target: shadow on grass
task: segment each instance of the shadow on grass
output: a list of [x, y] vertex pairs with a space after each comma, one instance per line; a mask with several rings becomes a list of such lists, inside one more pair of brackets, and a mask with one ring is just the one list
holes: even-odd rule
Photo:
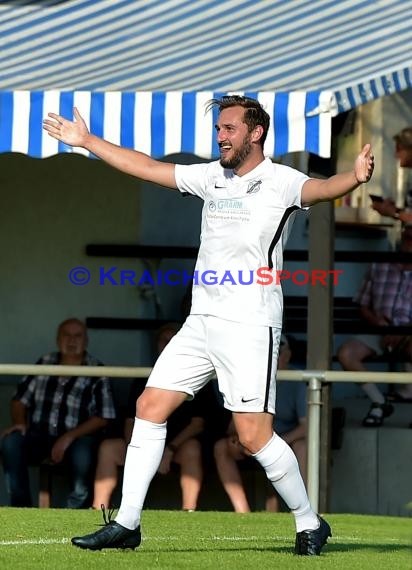
[[[348, 543], [329, 542], [322, 548], [322, 554], [330, 552], [354, 552], [359, 551], [380, 554], [397, 552], [402, 553], [404, 552], [410, 554], [411, 550], [411, 546], [406, 544], [370, 544]], [[216, 552], [233, 552], [254, 553], [258, 552], [263, 553], [268, 552], [276, 554], [294, 554], [294, 545], [288, 546], [275, 546], [271, 547], [259, 546], [254, 547], [238, 545], [231, 547], [224, 546], [215, 548], [199, 545], [193, 548], [174, 548], [168, 552], [170, 555], [183, 553]], [[149, 553], [159, 552], [159, 549], [145, 546], [141, 550], [142, 553]]]
[[364, 551], [368, 551], [378, 553], [393, 553], [394, 551], [411, 553], [411, 545], [405, 544], [394, 544], [393, 542], [389, 544], [368, 544], [350, 543], [346, 542], [344, 543], [330, 542], [326, 547], [328, 551], [343, 552]]

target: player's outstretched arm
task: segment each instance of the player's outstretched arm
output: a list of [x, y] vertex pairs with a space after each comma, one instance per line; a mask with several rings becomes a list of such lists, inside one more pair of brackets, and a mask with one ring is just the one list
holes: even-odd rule
[[43, 127], [50, 136], [71, 146], [83, 147], [117, 169], [138, 178], [170, 188], [176, 188], [174, 169], [174, 164], [161, 162], [153, 159], [146, 154], [118, 146], [90, 133], [77, 108], [73, 108], [75, 120], [71, 121], [54, 113], [48, 113], [48, 119], [43, 120]]
[[302, 206], [308, 206], [317, 202], [322, 201], [334, 200], [352, 191], [360, 185], [369, 181], [372, 177], [374, 166], [374, 159], [370, 143], [366, 144], [355, 160], [353, 170], [337, 174], [325, 180], [313, 178], [305, 182], [302, 189]]

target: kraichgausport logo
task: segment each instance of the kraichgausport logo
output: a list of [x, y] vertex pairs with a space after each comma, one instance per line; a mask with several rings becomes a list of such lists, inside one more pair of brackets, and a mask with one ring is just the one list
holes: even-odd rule
[[[140, 287], [148, 285], [152, 286], [165, 284], [170, 286], [183, 285], [187, 286], [191, 282], [195, 285], [203, 284], [208, 286], [215, 285], [224, 285], [269, 286], [273, 284], [277, 286], [283, 281], [290, 280], [296, 285], [319, 284], [326, 285], [329, 278], [333, 278], [333, 284], [338, 285], [338, 275], [343, 273], [343, 270], [299, 270], [291, 272], [287, 270], [274, 270], [268, 267], [260, 267], [254, 270], [243, 269], [237, 270], [223, 270], [219, 271], [211, 270], [200, 271], [196, 270], [192, 272], [173, 270], [151, 272], [145, 269], [140, 275], [134, 270], [115, 267], [106, 268], [101, 266], [98, 273], [95, 277], [94, 282], [100, 285], [125, 286], [135, 286]], [[78, 266], [69, 271], [69, 280], [75, 285], [81, 286], [90, 283], [92, 276], [90, 270], [84, 267]]]

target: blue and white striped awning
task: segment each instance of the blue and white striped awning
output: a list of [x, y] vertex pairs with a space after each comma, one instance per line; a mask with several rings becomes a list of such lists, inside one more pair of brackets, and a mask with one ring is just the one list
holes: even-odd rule
[[[169, 93], [184, 93], [183, 100], [194, 98], [202, 100], [202, 92], [237, 92], [274, 93], [291, 100], [295, 93], [332, 93], [318, 118], [320, 123], [331, 113], [342, 112], [379, 97], [412, 87], [412, 44], [410, 36], [412, 17], [412, 0], [250, 0], [15, 0], [0, 3], [0, 90], [19, 117], [16, 100], [11, 102], [9, 92], [19, 92], [18, 99], [48, 97], [49, 92], [90, 92], [92, 101], [91, 117], [95, 117], [93, 101], [99, 98], [96, 92], [105, 92], [102, 100], [106, 101], [109, 92], [136, 93], [136, 108], [143, 109], [140, 99], [150, 99], [150, 113], [143, 121], [153, 121], [153, 111], [160, 101], [174, 98]], [[300, 114], [289, 102], [276, 130], [274, 141], [312, 138], [307, 123], [317, 120], [300, 115], [300, 122], [306, 126], [304, 131], [290, 136], [293, 126], [289, 113]], [[200, 128], [200, 107], [197, 103], [185, 108], [183, 131], [194, 132], [193, 138], [199, 140], [204, 136]], [[9, 106], [0, 110], [0, 130], [8, 119]], [[17, 146], [42, 147], [45, 143], [33, 143], [23, 139]], [[289, 141], [282, 149], [309, 150]], [[102, 124], [103, 133], [118, 127]], [[321, 139], [317, 146], [324, 149], [329, 139]], [[17, 128], [12, 128], [12, 138], [19, 137]], [[163, 132], [170, 132], [168, 117]], [[208, 148], [212, 143], [206, 139], [202, 144]], [[26, 116], [35, 116], [26, 106]], [[169, 147], [165, 139], [159, 146]], [[150, 148], [156, 143], [151, 135]], [[288, 135], [281, 134], [286, 125]], [[179, 106], [172, 112], [181, 113]]]
[[[92, 132], [116, 144], [142, 151], [154, 157], [160, 157], [179, 152], [188, 152], [204, 158], [213, 158], [219, 155], [214, 129], [216, 117], [212, 112], [205, 114], [205, 105], [208, 100], [223, 93], [205, 92], [188, 93], [178, 92], [134, 92], [68, 92], [50, 91], [42, 92], [17, 91], [13, 92], [0, 92], [0, 152], [20, 152], [35, 157], [46, 157], [61, 152], [72, 152], [73, 149], [51, 138], [42, 128], [42, 120], [51, 110], [71, 119], [73, 106], [78, 108]], [[333, 94], [328, 92], [314, 93], [295, 92], [286, 93], [260, 92], [246, 94], [260, 100], [271, 116], [271, 125], [265, 145], [265, 153], [269, 156], [280, 156], [290, 152], [306, 150], [324, 157], [329, 157], [331, 130], [331, 112], [321, 110], [330, 108]], [[75, 151], [88, 155], [82, 148]]]

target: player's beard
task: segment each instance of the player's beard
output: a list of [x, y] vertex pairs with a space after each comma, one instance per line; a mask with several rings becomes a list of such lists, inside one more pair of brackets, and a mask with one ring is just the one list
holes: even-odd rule
[[221, 157], [220, 164], [223, 168], [234, 169], [238, 168], [250, 154], [252, 147], [249, 132], [245, 137], [243, 141], [242, 146], [238, 149], [232, 149], [232, 157], [228, 158]]

